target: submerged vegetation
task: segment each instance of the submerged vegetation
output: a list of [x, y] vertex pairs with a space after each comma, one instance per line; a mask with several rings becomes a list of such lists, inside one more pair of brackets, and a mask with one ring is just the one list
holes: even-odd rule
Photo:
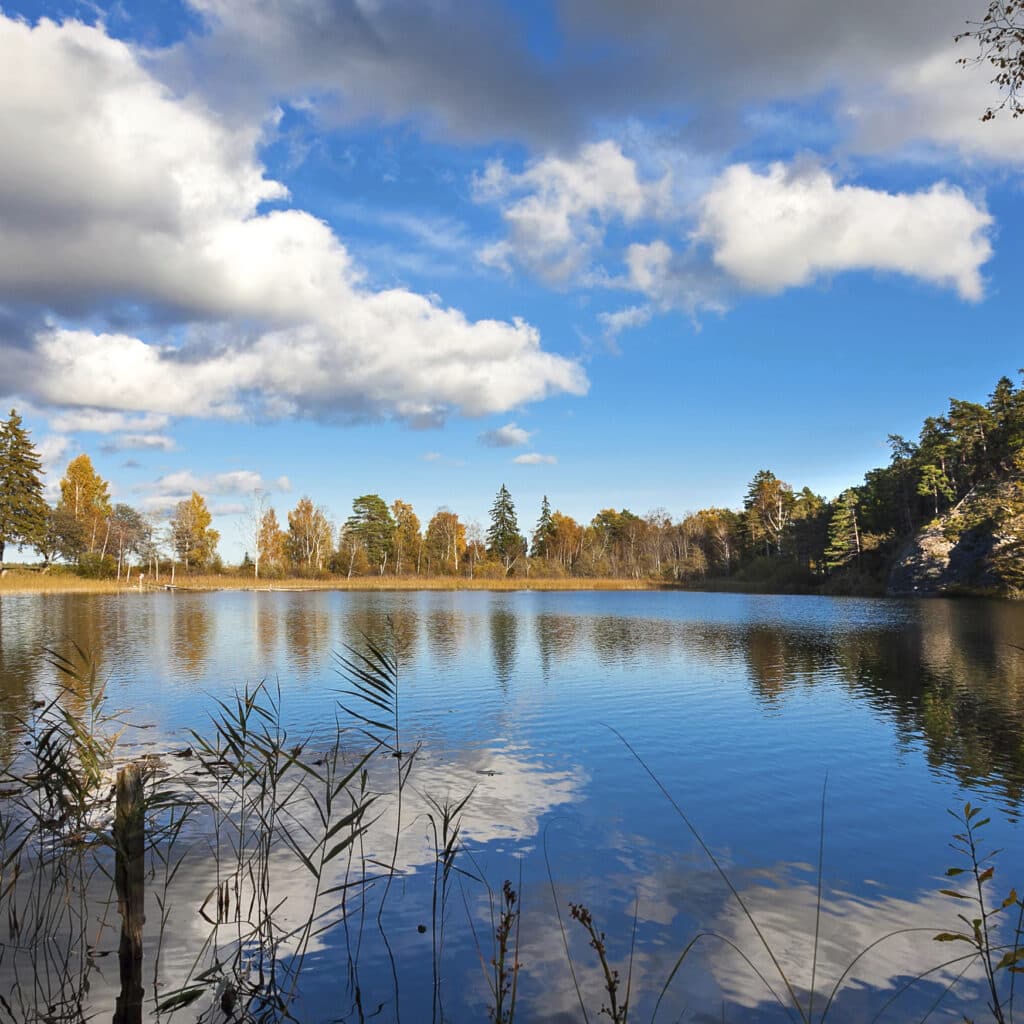
[[[339, 654], [334, 724], [315, 736], [294, 736], [284, 727], [280, 691], [264, 683], [214, 702], [207, 727], [190, 730], [186, 749], [127, 762], [116, 750], [131, 715], [109, 710], [98, 665], [79, 648], [50, 657], [67, 685], [24, 720], [23, 750], [5, 770], [0, 795], [0, 904], [8, 928], [0, 956], [0, 1021], [81, 1022], [109, 1012], [116, 1024], [155, 1020], [267, 1022], [310, 1019], [303, 993], [327, 986], [336, 1020], [407, 1019], [440, 1021], [466, 1019], [467, 994], [450, 991], [454, 957], [466, 957], [466, 944], [449, 942], [458, 918], [465, 918], [481, 969], [475, 1014], [508, 1024], [523, 1017], [530, 979], [522, 973], [531, 919], [523, 919], [523, 878], [493, 884], [461, 825], [474, 794], [422, 791], [417, 766], [422, 752], [400, 714], [400, 667], [393, 634]], [[673, 957], [664, 977], [636, 976], [637, 910], [630, 934], [609, 937], [598, 922], [603, 910], [574, 897], [547, 871], [565, 955], [564, 968], [578, 999], [580, 1020], [605, 1016], [617, 1024], [658, 1014], [682, 982], [680, 972], [689, 957], [715, 942], [731, 949], [786, 1017], [807, 1024], [831, 1019], [863, 956], [906, 934], [957, 948], [878, 997], [879, 1015], [917, 983], [938, 975], [947, 995], [972, 969], [984, 982], [988, 1017], [999, 1024], [1013, 1020], [1015, 975], [1024, 968], [1024, 904], [1015, 891], [991, 898], [997, 853], [983, 846], [985, 820], [971, 803], [958, 813], [952, 888], [942, 890], [961, 912], [958, 928], [902, 928], [877, 935], [836, 978], [825, 979], [819, 961], [826, 828], [823, 791], [811, 963], [797, 976], [724, 863], [625, 736], [621, 746], [650, 779], [703, 853], [751, 932], [748, 946], [720, 931], [702, 927]], [[429, 971], [411, 970], [424, 948], [403, 932], [391, 904], [422, 907], [418, 935], [429, 933]], [[427, 823], [428, 860], [407, 860], [411, 821]], [[104, 967], [117, 938], [118, 969]], [[724, 1020], [743, 1016], [725, 1006]]]
[[584, 523], [554, 508], [545, 495], [529, 537], [521, 532], [512, 496], [503, 484], [491, 507], [489, 525], [465, 522], [451, 509], [439, 508], [424, 527], [410, 503], [370, 493], [354, 498], [351, 513], [340, 525], [308, 495], [283, 517], [257, 493], [245, 519], [246, 554], [240, 566], [226, 568], [217, 553], [218, 535], [204, 497], [196, 492], [178, 501], [168, 516], [147, 516], [127, 504], [111, 504], [109, 488], [85, 453], [71, 460], [60, 483], [60, 500], [52, 509], [43, 502], [38, 455], [14, 410], [0, 432], [0, 560], [5, 543], [38, 550], [45, 568], [62, 561], [85, 577], [167, 582], [195, 573], [270, 582], [298, 579], [348, 585], [359, 579], [388, 581], [388, 585], [473, 585], [478, 581], [540, 585], [540, 581], [597, 581], [618, 579], [679, 586], [882, 594], [909, 540], [935, 520], [947, 542], [976, 568], [970, 580], [953, 578], [948, 585], [1015, 594], [1024, 583], [1024, 549], [1020, 540], [1024, 515], [1024, 390], [1003, 376], [984, 405], [952, 398], [944, 415], [926, 418], [916, 442], [890, 434], [891, 461], [832, 499], [786, 482], [765, 468], [753, 475], [740, 509], [707, 508], [675, 518], [661, 507], [640, 515], [628, 509], [604, 508]]

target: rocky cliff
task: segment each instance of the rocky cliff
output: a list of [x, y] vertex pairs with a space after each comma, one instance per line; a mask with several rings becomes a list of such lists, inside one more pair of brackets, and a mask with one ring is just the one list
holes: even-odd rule
[[887, 592], [892, 595], [984, 594], [1018, 596], [1024, 588], [1024, 478], [1015, 478], [969, 494], [957, 506], [924, 527], [904, 546], [890, 571]]

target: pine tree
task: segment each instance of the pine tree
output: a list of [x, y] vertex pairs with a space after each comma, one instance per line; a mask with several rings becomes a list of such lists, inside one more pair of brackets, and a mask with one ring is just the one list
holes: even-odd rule
[[8, 420], [0, 424], [0, 565], [3, 561], [6, 544], [32, 544], [41, 537], [45, 529], [48, 509], [42, 494], [41, 459], [17, 413], [12, 409]]
[[530, 556], [547, 558], [549, 545], [555, 533], [555, 528], [547, 495], [543, 495], [540, 515], [532, 538]]
[[365, 550], [369, 563], [377, 568], [379, 575], [383, 575], [394, 546], [396, 524], [387, 505], [378, 494], [367, 494], [353, 500], [353, 513], [345, 523], [345, 530], [361, 542]]
[[525, 550], [526, 542], [519, 532], [514, 504], [507, 488], [503, 483], [490, 510], [491, 524], [486, 534], [489, 552], [501, 561], [505, 569], [506, 575], [510, 572], [515, 562]]
[[840, 568], [855, 560], [859, 562], [861, 551], [860, 531], [857, 516], [858, 496], [852, 488], [843, 492], [839, 499], [829, 527], [829, 542], [825, 552], [826, 563], [829, 569]]

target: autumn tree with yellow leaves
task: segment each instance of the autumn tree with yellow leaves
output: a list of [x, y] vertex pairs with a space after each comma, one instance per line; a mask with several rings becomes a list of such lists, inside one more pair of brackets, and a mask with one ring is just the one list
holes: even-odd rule
[[192, 568], [207, 568], [215, 557], [220, 534], [211, 527], [212, 519], [204, 498], [194, 490], [190, 497], [178, 502], [170, 522], [171, 543], [177, 555], [184, 563], [186, 573]]

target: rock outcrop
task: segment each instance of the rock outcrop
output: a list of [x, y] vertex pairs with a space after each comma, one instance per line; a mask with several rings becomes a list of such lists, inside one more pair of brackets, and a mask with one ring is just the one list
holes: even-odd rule
[[889, 574], [887, 592], [891, 595], [915, 595], [970, 594], [1015, 595], [1020, 588], [1020, 574], [1024, 565], [1024, 519], [1019, 506], [1024, 483], [1015, 479], [967, 496], [957, 506], [924, 527], [902, 549]]

